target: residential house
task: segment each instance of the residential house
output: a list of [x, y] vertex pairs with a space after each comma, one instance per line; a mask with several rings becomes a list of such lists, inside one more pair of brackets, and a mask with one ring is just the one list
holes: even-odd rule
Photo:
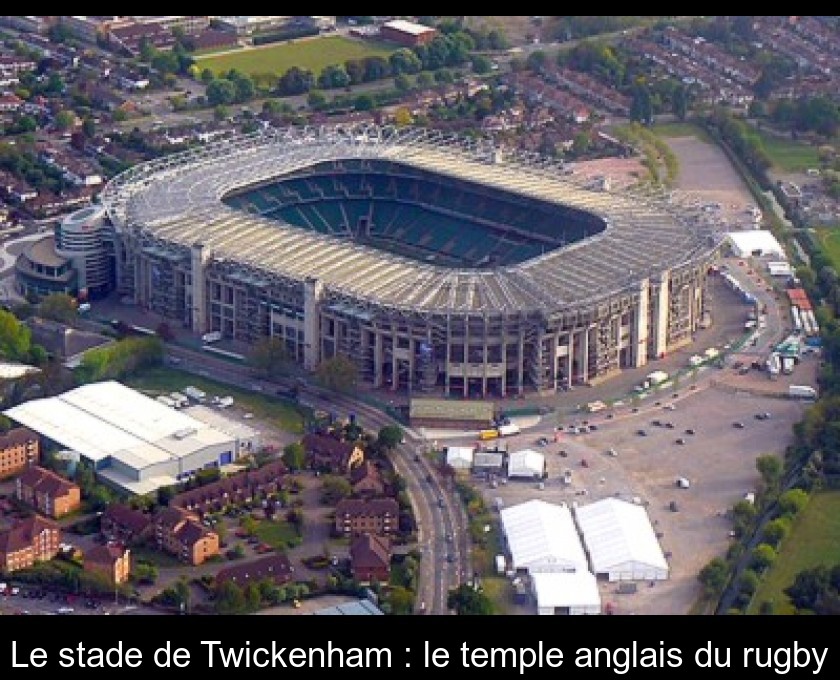
[[119, 585], [127, 582], [131, 573], [131, 567], [130, 550], [118, 543], [109, 542], [105, 545], [97, 545], [84, 553], [84, 570], [91, 573], [100, 574], [113, 585]]
[[390, 540], [384, 537], [367, 534], [363, 534], [353, 540], [350, 547], [350, 553], [351, 569], [355, 580], [362, 584], [374, 581], [385, 583], [389, 582], [391, 557]]
[[0, 479], [16, 475], [24, 471], [28, 465], [39, 461], [40, 453], [40, 440], [38, 435], [28, 428], [18, 427], [0, 435]]
[[55, 519], [65, 516], [81, 507], [81, 491], [79, 486], [54, 472], [33, 464], [25, 470], [16, 480], [16, 496], [18, 500], [30, 506], [39, 512]]
[[217, 586], [230, 581], [240, 587], [246, 586], [250, 583], [257, 583], [268, 580], [279, 586], [287, 583], [293, 579], [294, 568], [286, 555], [274, 554], [253, 561], [224, 568], [216, 574], [216, 582]]
[[350, 479], [353, 495], [358, 496], [383, 496], [385, 492], [385, 484], [381, 476], [379, 468], [371, 461], [367, 460], [361, 465], [351, 470]]
[[331, 435], [311, 433], [304, 436], [302, 444], [306, 453], [306, 461], [312, 469], [327, 470], [335, 474], [348, 474], [351, 470], [364, 462], [364, 453], [361, 447], [356, 442], [345, 442]]
[[60, 529], [57, 523], [50, 519], [39, 515], [33, 515], [0, 532], [0, 570], [7, 573], [31, 567], [36, 563], [52, 559], [58, 554], [61, 537]]
[[153, 520], [149, 515], [121, 504], [112, 504], [101, 514], [100, 533], [110, 541], [114, 541], [127, 545], [136, 545], [145, 541], [153, 535]]
[[178, 494], [171, 499], [170, 506], [194, 512], [200, 516], [207, 512], [217, 512], [230, 505], [234, 505], [252, 500], [262, 499], [280, 490], [287, 470], [283, 461], [274, 461], [258, 469], [241, 472], [212, 483]]
[[356, 536], [367, 533], [383, 536], [388, 536], [397, 532], [399, 527], [399, 504], [394, 498], [373, 498], [371, 499], [343, 499], [337, 504], [335, 512], [335, 529], [338, 534], [352, 536]]
[[218, 534], [204, 527], [195, 515], [175, 507], [168, 507], [160, 510], [155, 517], [155, 536], [158, 548], [193, 566], [203, 564], [206, 560], [219, 554], [220, 550], [220, 540]]

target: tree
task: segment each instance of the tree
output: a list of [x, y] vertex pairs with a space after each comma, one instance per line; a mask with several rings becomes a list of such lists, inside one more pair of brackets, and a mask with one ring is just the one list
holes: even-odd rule
[[394, 615], [408, 615], [412, 613], [415, 596], [411, 591], [402, 586], [396, 586], [391, 589], [388, 599], [390, 605], [391, 611]]
[[761, 543], [753, 551], [751, 559], [751, 567], [759, 572], [763, 571], [770, 567], [775, 561], [777, 557], [777, 553], [774, 547], [765, 543]]
[[12, 361], [23, 361], [27, 359], [30, 353], [31, 345], [31, 333], [28, 327], [21, 323], [11, 312], [0, 310], [0, 356]]
[[289, 469], [294, 472], [303, 469], [305, 466], [306, 456], [304, 447], [301, 443], [295, 442], [287, 445], [283, 451], [283, 461]]
[[354, 105], [354, 110], [361, 112], [368, 111], [372, 110], [375, 106], [375, 102], [373, 98], [370, 94], [362, 94], [355, 98]]
[[715, 557], [708, 564], [701, 569], [698, 578], [708, 595], [713, 595], [721, 592], [728, 580], [729, 576], [729, 568], [724, 560], [719, 557]]
[[775, 490], [777, 489], [783, 473], [783, 464], [780, 458], [772, 454], [759, 456], [756, 460], [756, 467], [762, 478], [768, 490]]
[[285, 343], [282, 338], [272, 336], [260, 339], [252, 348], [248, 356], [248, 362], [259, 372], [267, 377], [272, 378], [287, 372], [289, 356]]
[[191, 604], [191, 590], [188, 582], [185, 577], [182, 576], [174, 585], [174, 589], [180, 606], [182, 611], [189, 612]]
[[447, 608], [455, 610], [458, 615], [489, 615], [493, 614], [493, 602], [482, 592], [471, 586], [466, 584], [462, 584], [458, 588], [450, 590], [447, 596]]
[[387, 449], [392, 449], [402, 442], [404, 435], [403, 429], [395, 425], [381, 427], [378, 434], [378, 444]]
[[819, 566], [801, 571], [796, 576], [793, 584], [783, 591], [789, 597], [793, 605], [798, 609], [806, 609], [810, 610], [814, 608], [821, 594], [828, 586], [830, 573], [828, 567], [819, 564]]
[[322, 501], [328, 505], [333, 505], [344, 498], [348, 497], [352, 492], [352, 488], [349, 481], [346, 478], [334, 475], [327, 475], [323, 477], [323, 486]]
[[158, 568], [153, 564], [140, 561], [132, 566], [132, 576], [139, 584], [146, 585], [154, 584], [158, 576]]
[[358, 370], [355, 364], [346, 355], [338, 355], [324, 361], [316, 368], [316, 378], [321, 385], [329, 389], [333, 389], [339, 391], [349, 391], [355, 386], [358, 379]]
[[235, 104], [237, 93], [235, 84], [229, 80], [225, 79], [215, 79], [207, 85], [206, 93], [207, 101], [212, 106]]
[[790, 489], [782, 494], [779, 499], [779, 505], [780, 509], [784, 515], [794, 516], [800, 512], [807, 504], [809, 498], [807, 492], [801, 489]]
[[790, 520], [785, 517], [781, 517], [767, 523], [764, 528], [762, 533], [762, 537], [764, 541], [772, 546], [778, 546], [788, 534], [790, 530]]
[[58, 130], [63, 131], [70, 130], [75, 125], [76, 117], [72, 111], [67, 110], [63, 110], [55, 115], [55, 125]]
[[247, 608], [246, 598], [241, 588], [231, 581], [226, 581], [216, 588], [216, 601], [215, 606], [217, 614], [240, 614], [245, 612]]

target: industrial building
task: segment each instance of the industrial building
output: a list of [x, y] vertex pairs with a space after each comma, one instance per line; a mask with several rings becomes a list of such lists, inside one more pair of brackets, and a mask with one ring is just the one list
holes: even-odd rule
[[58, 396], [30, 401], [4, 411], [5, 415], [64, 448], [77, 453], [81, 459], [94, 467], [97, 478], [119, 490], [134, 494], [148, 494], [188, 478], [203, 468], [216, 467], [233, 462], [242, 450], [236, 438], [182, 412], [168, 407], [120, 383], [110, 381], [81, 386]]
[[400, 19], [387, 22], [381, 26], [379, 34], [382, 39], [387, 41], [396, 43], [404, 47], [414, 47], [428, 44], [436, 37], [438, 33], [436, 29], [425, 25]]
[[249, 344], [267, 336], [283, 338], [290, 356], [309, 369], [340, 353], [355, 362], [361, 379], [372, 386], [471, 397], [550, 392], [575, 385], [593, 384], [687, 345], [707, 313], [706, 274], [718, 255], [723, 235], [691, 206], [682, 205], [675, 194], [659, 194], [648, 188], [620, 192], [602, 184], [595, 188], [557, 161], [498, 150], [488, 141], [466, 139], [427, 129], [365, 126], [273, 129], [221, 142], [133, 167], [110, 182], [101, 196], [113, 227], [116, 290], [120, 295], [200, 335], [212, 331]]

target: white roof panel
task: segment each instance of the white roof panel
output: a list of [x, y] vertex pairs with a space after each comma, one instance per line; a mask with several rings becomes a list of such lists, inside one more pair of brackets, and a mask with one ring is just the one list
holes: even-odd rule
[[508, 475], [512, 477], [519, 476], [538, 476], [542, 475], [545, 469], [545, 459], [544, 455], [536, 451], [529, 449], [524, 449], [510, 454], [508, 465]]
[[633, 563], [667, 571], [669, 567], [649, 519], [646, 509], [642, 506], [613, 498], [608, 498], [575, 509], [575, 515], [592, 563], [592, 569], [596, 574], [604, 573]]
[[504, 531], [511, 554], [514, 569], [527, 569], [532, 572], [537, 571], [568, 571], [587, 570], [587, 560], [569, 508], [536, 499], [502, 509], [500, 513]]
[[208, 446], [225, 444], [231, 441], [228, 435], [119, 383], [111, 381], [83, 386], [54, 397], [30, 401], [5, 411], [5, 415], [69, 449], [77, 451], [89, 459], [96, 461], [112, 456], [137, 469], [175, 459], [183, 458]]
[[584, 608], [601, 610], [601, 600], [596, 577], [588, 571], [578, 571], [570, 573], [535, 573], [531, 575], [533, 589], [539, 608]]

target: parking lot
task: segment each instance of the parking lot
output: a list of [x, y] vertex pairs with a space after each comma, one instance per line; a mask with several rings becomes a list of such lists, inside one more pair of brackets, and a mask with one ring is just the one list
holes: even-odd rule
[[[651, 401], [632, 407], [580, 417], [597, 426], [597, 431], [584, 434], [560, 433], [558, 440], [541, 447], [536, 441], [547, 431], [544, 427], [508, 439], [509, 452], [529, 447], [546, 455], [548, 476], [541, 490], [537, 481], [511, 481], [493, 488], [487, 483], [480, 484], [489, 505], [499, 498], [505, 507], [538, 497], [550, 502], [585, 503], [614, 495], [646, 506], [671, 567], [671, 580], [650, 587], [644, 582], [635, 594], [617, 594], [617, 584], [602, 583], [602, 599], [618, 614], [686, 614], [699, 595], [698, 571], [713, 557], [724, 554], [729, 542], [730, 521], [725, 516], [728, 509], [748, 492], [754, 491], [759, 480], [754, 460], [762, 454], [782, 454], [792, 438], [792, 425], [801, 418], [805, 405], [800, 402], [715, 388], [707, 378], [694, 389], [684, 388]], [[689, 488], [678, 488], [679, 477], [689, 481]], [[571, 472], [571, 484], [564, 483], [565, 472]], [[768, 413], [766, 420], [755, 417]]]

